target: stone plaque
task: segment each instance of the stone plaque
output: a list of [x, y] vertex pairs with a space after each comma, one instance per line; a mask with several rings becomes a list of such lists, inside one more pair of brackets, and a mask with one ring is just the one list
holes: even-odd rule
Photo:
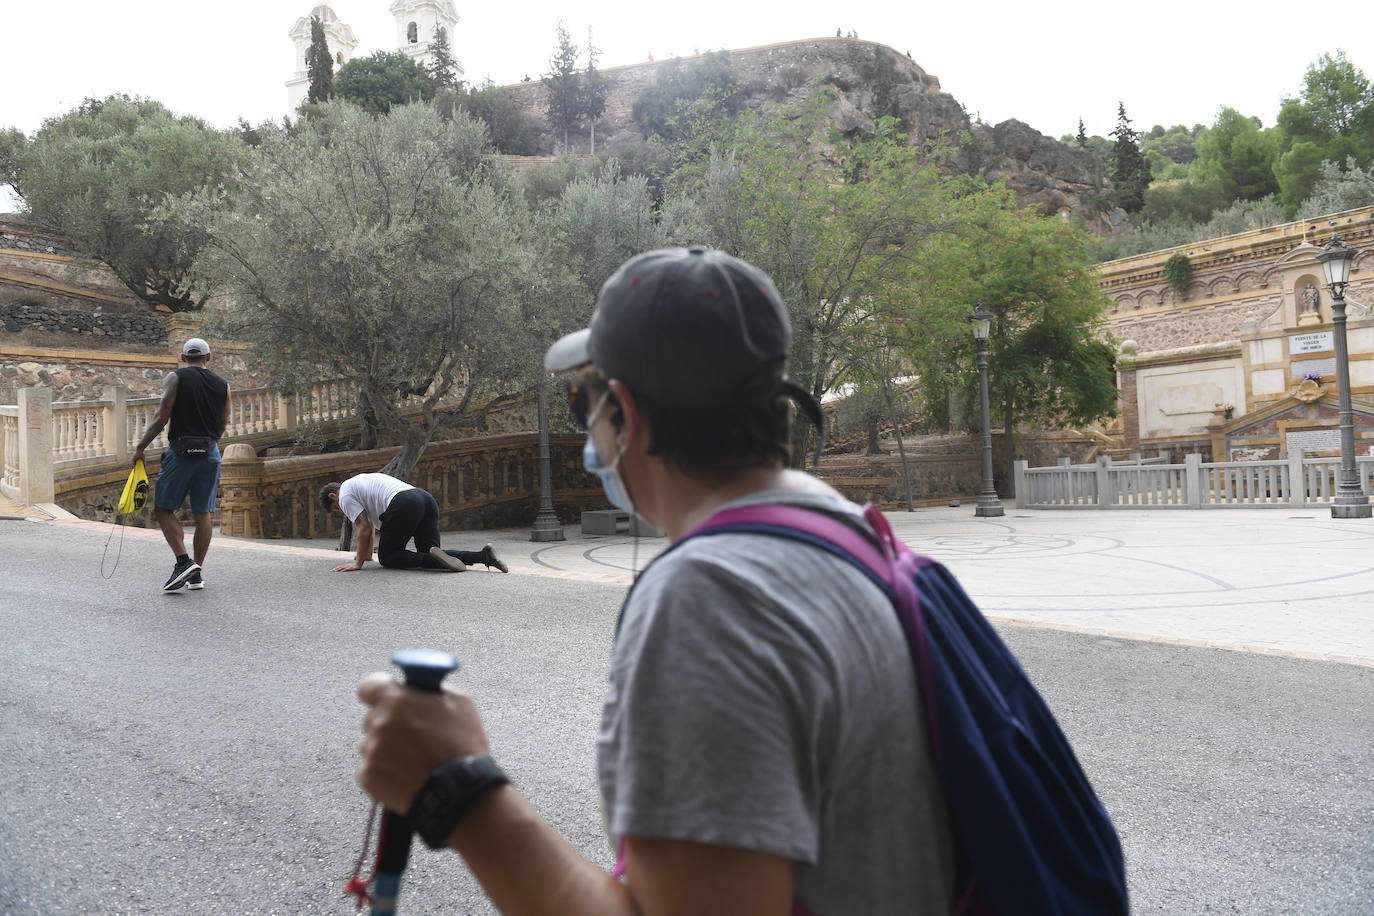
[[1290, 454], [1299, 449], [1306, 451], [1322, 451], [1340, 448], [1340, 428], [1323, 428], [1321, 429], [1295, 430], [1289, 429], [1286, 434], [1286, 440], [1287, 448]]
[[1294, 335], [1289, 336], [1289, 349], [1290, 355], [1330, 351], [1334, 349], [1333, 332], [1327, 331], [1318, 333]]
[[1334, 358], [1326, 358], [1322, 359], [1296, 360], [1291, 363], [1292, 378], [1301, 380], [1306, 374], [1315, 372], [1325, 381], [1334, 381], [1336, 376], [1336, 362]]

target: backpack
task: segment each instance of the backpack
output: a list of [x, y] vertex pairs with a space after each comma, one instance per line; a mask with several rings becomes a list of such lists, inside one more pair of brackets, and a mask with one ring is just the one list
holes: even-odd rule
[[892, 600], [907, 640], [923, 702], [925, 717], [957, 844], [956, 864], [957, 914], [1124, 914], [1129, 912], [1124, 862], [1119, 837], [1052, 714], [1013, 655], [955, 579], [940, 563], [916, 554], [897, 539], [881, 513], [869, 503], [863, 511], [881, 546], [881, 550], [850, 526], [815, 510], [783, 505], [747, 506], [721, 511], [681, 540], [725, 532], [752, 532], [792, 538], [824, 549], [863, 570]]

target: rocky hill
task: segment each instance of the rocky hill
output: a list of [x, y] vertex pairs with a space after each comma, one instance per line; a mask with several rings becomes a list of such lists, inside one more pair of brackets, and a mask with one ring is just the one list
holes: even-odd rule
[[[993, 180], [1005, 180], [1025, 205], [1036, 205], [1047, 214], [1080, 210], [1101, 180], [1099, 163], [1092, 153], [1059, 142], [1013, 119], [994, 126], [971, 122], [962, 105], [941, 87], [939, 80], [908, 57], [876, 42], [844, 38], [818, 38], [728, 52], [732, 72], [745, 85], [750, 108], [761, 109], [793, 103], [830, 88], [835, 93], [832, 114], [838, 128], [849, 133], [873, 129], [879, 89], [885, 90], [910, 130], [913, 144], [945, 136], [956, 139], [967, 130], [973, 140], [961, 148], [965, 168]], [[601, 70], [607, 84], [607, 107], [597, 126], [597, 148], [611, 148], [621, 141], [645, 139], [643, 130], [631, 117], [632, 105], [668, 62], [649, 62]], [[540, 81], [506, 87], [523, 109], [543, 123], [546, 110], [546, 89]], [[890, 85], [877, 88], [868, 76], [881, 56]], [[585, 130], [569, 138], [570, 151], [586, 153], [591, 143]], [[678, 60], [680, 66], [690, 66], [697, 57]], [[555, 137], [547, 135], [548, 148], [554, 148]]]

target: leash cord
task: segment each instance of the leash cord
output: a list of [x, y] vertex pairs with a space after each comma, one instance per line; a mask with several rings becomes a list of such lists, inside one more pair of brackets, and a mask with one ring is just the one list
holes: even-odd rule
[[[103, 579], [108, 580], [115, 575], [122, 552], [122, 545], [124, 538], [124, 530], [126, 526], [126, 516], [120, 512], [117, 523], [113, 523], [103, 549], [101, 561], [101, 574]], [[116, 526], [120, 533], [114, 565], [106, 575], [105, 568], [108, 551]]]

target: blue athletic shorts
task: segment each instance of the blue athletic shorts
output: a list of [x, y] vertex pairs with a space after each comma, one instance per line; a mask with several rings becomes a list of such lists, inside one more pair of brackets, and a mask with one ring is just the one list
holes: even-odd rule
[[207, 458], [187, 460], [177, 458], [172, 448], [168, 447], [162, 452], [160, 468], [157, 473], [154, 504], [157, 508], [173, 511], [178, 511], [189, 493], [191, 512], [196, 513], [209, 513], [215, 510], [218, 481], [221, 463], [220, 452], [216, 444]]

